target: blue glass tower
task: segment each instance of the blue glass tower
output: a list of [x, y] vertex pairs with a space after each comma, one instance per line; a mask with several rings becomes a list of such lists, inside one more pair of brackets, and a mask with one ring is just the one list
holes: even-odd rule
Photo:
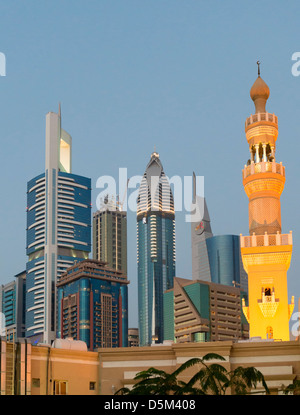
[[98, 261], [89, 259], [78, 263], [69, 268], [62, 276], [58, 285], [58, 337], [63, 338], [71, 337], [75, 340], [80, 340], [85, 342], [89, 350], [93, 350], [103, 347], [128, 347], [128, 305], [127, 286], [129, 283], [126, 276], [121, 272], [107, 266], [105, 262]]
[[25, 335], [35, 341], [49, 343], [56, 338], [56, 302], [57, 298], [56, 285], [62, 273], [76, 261], [80, 261], [87, 258], [91, 249], [91, 179], [71, 174], [71, 149], [72, 143], [71, 136], [61, 128], [61, 115], [59, 110], [58, 114], [50, 112], [46, 116], [46, 145], [45, 172], [29, 181], [27, 187], [27, 238], [26, 251], [28, 258], [26, 269], [26, 314]]
[[24, 337], [25, 319], [25, 310], [24, 303], [26, 279], [26, 272], [24, 271], [14, 276], [15, 280], [0, 286], [0, 335], [5, 336], [9, 339], [20, 337]]
[[154, 152], [148, 164], [141, 183], [137, 203], [137, 251], [138, 273], [138, 295], [139, 327], [140, 345], [143, 346], [153, 343], [159, 343], [163, 341], [163, 293], [168, 289], [173, 288], [173, 279], [175, 276], [175, 217], [173, 195], [167, 178], [165, 175], [158, 153]]
[[239, 236], [235, 235], [218, 235], [207, 239], [206, 241], [212, 282], [220, 284], [229, 285], [235, 284], [240, 285], [241, 282], [240, 277], [241, 262], [240, 264], [240, 249]]

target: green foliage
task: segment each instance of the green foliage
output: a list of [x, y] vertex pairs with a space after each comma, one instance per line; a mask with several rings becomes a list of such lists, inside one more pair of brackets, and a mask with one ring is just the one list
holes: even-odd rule
[[291, 384], [286, 387], [283, 384], [281, 389], [284, 395], [292, 394], [299, 395], [300, 393], [300, 380], [294, 380], [292, 384]]
[[[269, 391], [262, 373], [253, 367], [239, 367], [234, 370], [229, 372], [222, 364], [216, 363], [209, 364], [210, 360], [225, 361], [224, 357], [214, 353], [209, 353], [201, 358], [194, 358], [190, 359], [170, 374], [164, 371], [152, 367], [144, 371], [139, 372], [134, 379], [136, 382], [132, 389], [122, 388], [116, 392], [116, 394], [129, 395], [223, 395], [229, 392], [235, 394], [243, 395], [250, 393], [251, 389], [255, 389], [260, 382], [264, 388], [267, 394]], [[199, 369], [189, 381], [185, 382], [178, 380], [178, 376], [187, 369], [198, 365]]]

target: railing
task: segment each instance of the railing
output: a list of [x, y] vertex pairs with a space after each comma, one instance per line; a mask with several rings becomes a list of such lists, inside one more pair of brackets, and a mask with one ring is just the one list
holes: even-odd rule
[[250, 247], [271, 246], [292, 245], [292, 232], [291, 230], [289, 234], [280, 234], [278, 231], [277, 234], [269, 234], [265, 233], [264, 235], [255, 235], [255, 233], [253, 233], [253, 235], [248, 236], [244, 236], [240, 235], [240, 244], [242, 248], [245, 247]]
[[281, 175], [285, 177], [285, 168], [282, 164], [282, 162], [278, 163], [274, 161], [271, 162], [267, 161], [261, 161], [263, 162], [255, 163], [253, 162], [249, 165], [244, 167], [243, 172], [243, 179], [251, 175], [259, 173], [263, 173], [267, 172], [276, 173]]
[[254, 114], [247, 118], [245, 122], [245, 128], [252, 124], [257, 122], [266, 121], [271, 122], [277, 125], [278, 125], [278, 117], [274, 114], [269, 113], [265, 112], [267, 113], [260, 113]]

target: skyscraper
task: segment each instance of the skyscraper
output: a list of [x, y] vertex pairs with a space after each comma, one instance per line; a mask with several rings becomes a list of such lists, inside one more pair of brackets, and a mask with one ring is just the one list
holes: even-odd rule
[[248, 288], [247, 275], [243, 266], [240, 250], [240, 237], [237, 235], [213, 235], [211, 227], [210, 218], [205, 198], [201, 197], [196, 194], [196, 181], [195, 174], [193, 174], [193, 179], [194, 183], [193, 190], [193, 197], [191, 229], [192, 259], [192, 279], [228, 285], [237, 286], [246, 292]]
[[128, 343], [128, 302], [127, 287], [129, 283], [126, 276], [120, 272], [107, 266], [104, 262], [88, 259], [75, 264], [66, 271], [62, 276], [58, 285], [58, 333], [59, 337], [64, 338], [70, 337], [76, 340], [81, 340], [85, 342], [90, 350], [102, 347], [127, 347]]
[[24, 337], [25, 325], [25, 307], [24, 303], [25, 297], [26, 275], [26, 270], [15, 275], [15, 280], [0, 286], [0, 314], [0, 331], [0, 335], [4, 336], [8, 339]]
[[137, 203], [137, 252], [138, 274], [138, 295], [139, 327], [140, 345], [143, 346], [153, 343], [163, 341], [163, 294], [165, 290], [173, 287], [173, 279], [175, 275], [175, 216], [173, 195], [167, 178], [157, 152], [153, 152], [141, 182]]
[[123, 272], [124, 275], [127, 275], [127, 217], [126, 213], [119, 204], [107, 196], [102, 202], [99, 210], [93, 214], [93, 259], [106, 262], [110, 267]]
[[287, 271], [290, 265], [292, 253], [292, 234], [282, 234], [280, 197], [285, 183], [285, 168], [282, 164], [275, 161], [275, 152], [278, 133], [278, 120], [276, 115], [267, 112], [265, 107], [270, 93], [269, 88], [260, 76], [260, 70], [258, 65], [258, 76], [250, 91], [250, 96], [255, 106], [255, 113], [246, 119], [245, 126], [245, 131], [250, 153], [250, 159], [243, 171], [243, 184], [245, 192], [249, 199], [249, 230], [250, 236], [241, 236], [241, 250], [244, 267], [248, 274], [248, 290], [249, 302], [248, 307], [244, 304], [244, 313], [250, 325], [250, 337], [271, 338], [281, 340], [289, 340], [289, 321], [294, 305], [293, 296], [291, 304], [288, 303], [287, 282]]
[[27, 187], [27, 242], [26, 251], [28, 258], [26, 269], [26, 337], [31, 337], [33, 341], [49, 343], [55, 338], [56, 324], [56, 284], [59, 280], [62, 273], [76, 261], [80, 261], [87, 258], [91, 249], [91, 179], [70, 173], [72, 161], [71, 153], [72, 141], [71, 136], [61, 128], [61, 115], [60, 108], [58, 113], [49, 112], [46, 116], [46, 139], [45, 172], [29, 181]]
[[193, 172], [193, 212], [191, 224], [191, 233], [192, 255], [192, 279], [195, 280], [211, 281], [210, 269], [207, 248], [206, 243], [206, 239], [211, 237], [213, 235], [210, 222], [210, 218], [205, 198], [201, 197], [196, 194], [196, 177]]
[[206, 240], [206, 243], [210, 268], [211, 281], [218, 284], [237, 286], [247, 293], [248, 288], [247, 286], [248, 282], [247, 276], [242, 263], [240, 247], [240, 236], [228, 234], [230, 235], [216, 235]]

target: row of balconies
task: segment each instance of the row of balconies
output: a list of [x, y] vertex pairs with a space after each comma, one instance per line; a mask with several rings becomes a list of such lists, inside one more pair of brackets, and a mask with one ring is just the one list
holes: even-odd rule
[[244, 179], [251, 175], [261, 173], [265, 173], [267, 172], [279, 174], [285, 177], [285, 168], [282, 164], [282, 162], [278, 163], [276, 163], [274, 159], [273, 161], [262, 161], [257, 163], [253, 162], [250, 164], [244, 167], [243, 172], [243, 179]]
[[246, 119], [245, 124], [245, 128], [254, 123], [264, 121], [271, 122], [277, 125], [278, 125], [278, 118], [273, 112], [273, 114], [266, 112], [267, 113], [262, 113], [252, 114]]
[[291, 245], [293, 244], [292, 237], [292, 232], [291, 230], [289, 234], [281, 234], [278, 230], [277, 234], [267, 234], [266, 231], [264, 235], [255, 235], [255, 233], [252, 234], [254, 235], [246, 236], [242, 236], [242, 234], [240, 234], [240, 244], [241, 248], [247, 247], [268, 246], [272, 246]]

